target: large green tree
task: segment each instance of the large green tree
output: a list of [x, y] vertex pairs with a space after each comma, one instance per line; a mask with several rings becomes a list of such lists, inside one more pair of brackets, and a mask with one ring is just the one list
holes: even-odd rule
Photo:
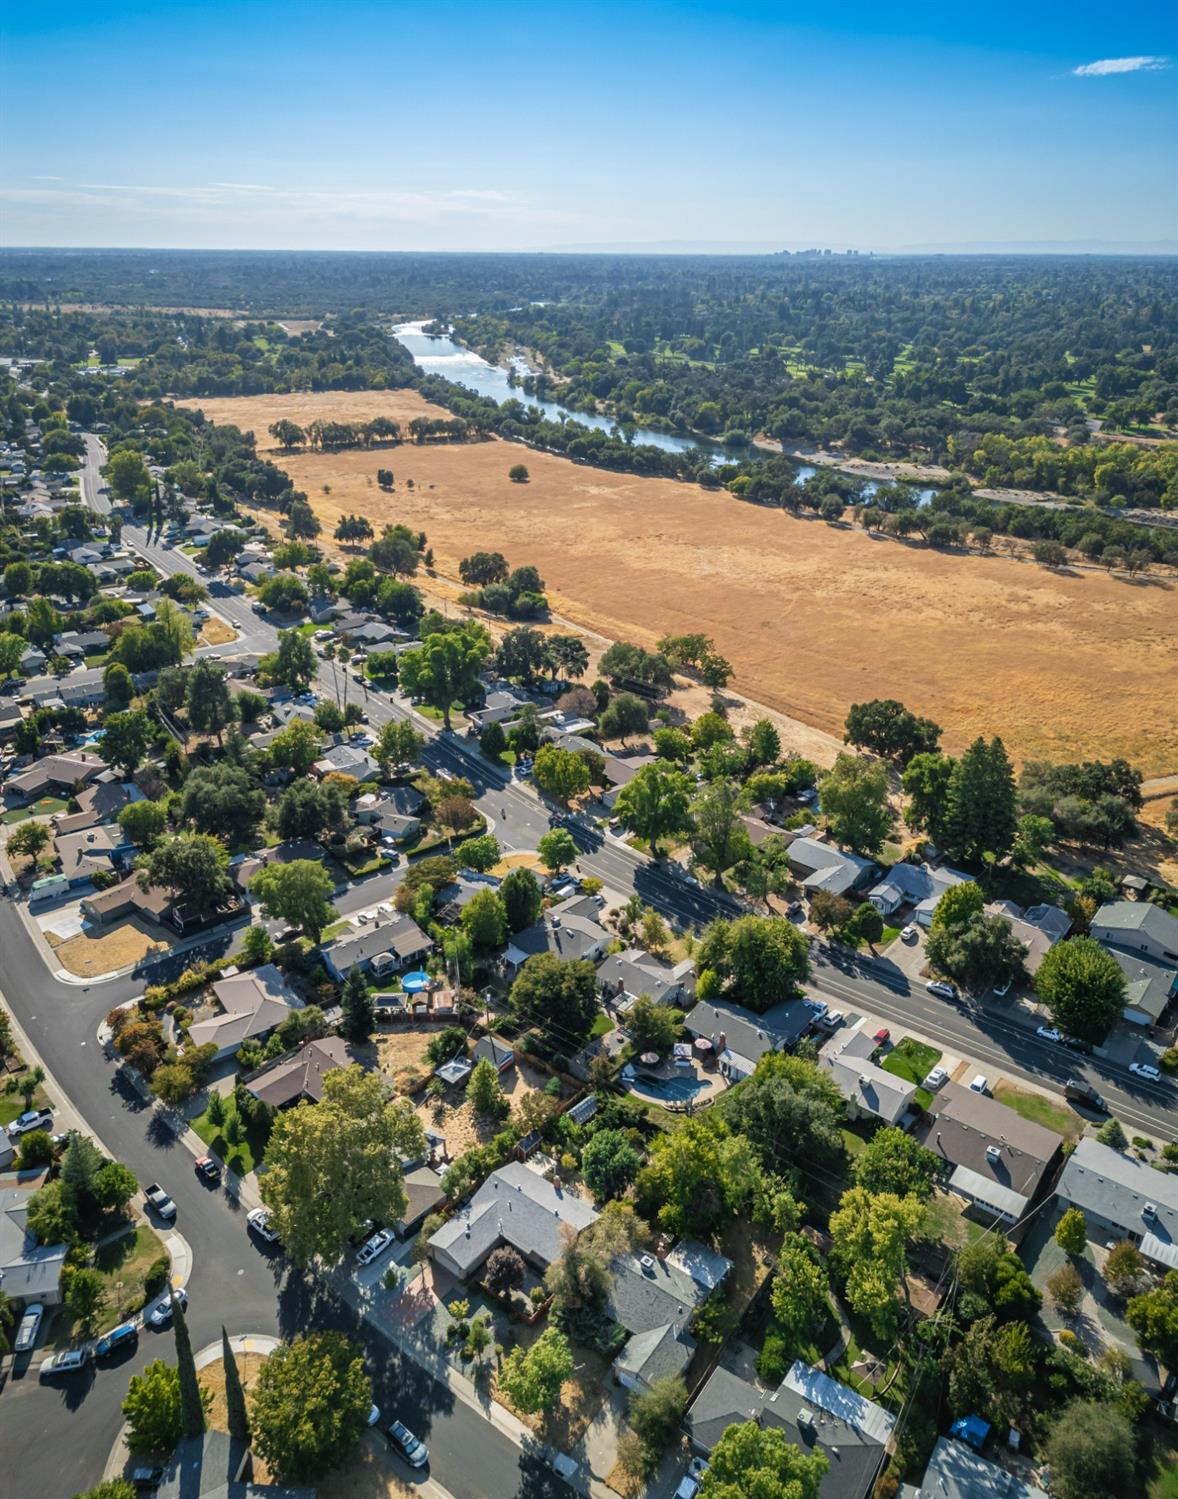
[[941, 1164], [934, 1152], [919, 1144], [911, 1135], [896, 1127], [888, 1127], [876, 1132], [853, 1162], [854, 1183], [870, 1193], [889, 1192], [901, 1197], [911, 1195], [924, 1199], [928, 1198], [941, 1174]]
[[151, 721], [143, 710], [128, 710], [123, 712], [107, 714], [103, 722], [102, 755], [109, 763], [128, 772], [135, 770], [143, 761], [151, 740]]
[[1126, 1319], [1137, 1335], [1142, 1348], [1156, 1355], [1166, 1367], [1172, 1370], [1178, 1368], [1178, 1270], [1170, 1270], [1160, 1286], [1130, 1300], [1126, 1309]]
[[715, 882], [719, 884], [725, 871], [750, 856], [752, 851], [749, 836], [740, 818], [740, 791], [733, 781], [723, 778], [707, 784], [695, 798], [691, 810], [694, 826], [694, 842], [699, 863], [712, 872]]
[[574, 1361], [567, 1337], [555, 1327], [549, 1326], [526, 1351], [516, 1346], [503, 1360], [498, 1380], [499, 1386], [517, 1408], [526, 1414], [547, 1411], [558, 1402], [562, 1385], [574, 1372]]
[[1045, 955], [1035, 976], [1035, 987], [1057, 1025], [1070, 1034], [1095, 1043], [1101, 1043], [1123, 1012], [1126, 1000], [1125, 977], [1112, 954], [1091, 937], [1074, 937], [1053, 946]]
[[888, 801], [888, 774], [882, 765], [851, 754], [839, 753], [831, 770], [819, 782], [821, 805], [832, 836], [838, 842], [865, 856], [879, 853], [891, 830], [893, 817]]
[[679, 1236], [708, 1237], [734, 1216], [746, 1213], [762, 1177], [754, 1145], [746, 1137], [731, 1133], [726, 1124], [715, 1116], [689, 1118], [672, 1134], [658, 1136], [652, 1146], [650, 1162], [639, 1175], [637, 1185], [639, 1203], [647, 1216], [655, 1216], [662, 1229]]
[[513, 1013], [522, 1021], [548, 1029], [571, 1050], [575, 1040], [586, 1035], [597, 1013], [596, 972], [593, 964], [586, 959], [566, 960], [546, 951], [529, 957], [520, 969], [510, 992], [510, 1003]]
[[260, 899], [266, 914], [300, 928], [317, 943], [323, 930], [337, 915], [330, 901], [335, 884], [323, 864], [314, 859], [299, 859], [283, 864], [267, 864], [251, 878], [249, 885], [250, 893]]
[[1001, 739], [996, 737], [988, 742], [979, 736], [953, 765], [947, 789], [945, 817], [942, 832], [945, 849], [953, 858], [979, 864], [987, 854], [1002, 859], [1012, 850], [1017, 830], [1017, 800], [1013, 770]]
[[590, 781], [588, 768], [579, 754], [550, 743], [542, 744], [535, 757], [533, 779], [539, 789], [566, 805], [589, 789]]
[[687, 776], [659, 761], [643, 766], [619, 791], [614, 810], [623, 826], [647, 842], [654, 857], [658, 858], [662, 839], [691, 830], [690, 801], [691, 784]]
[[228, 871], [228, 854], [223, 845], [216, 839], [205, 834], [194, 833], [178, 835], [160, 842], [150, 854], [140, 880], [145, 888], [157, 886], [174, 892], [177, 897], [203, 911], [208, 910], [231, 892], [232, 884]]
[[800, 983], [809, 975], [809, 950], [805, 936], [789, 921], [781, 917], [748, 915], [733, 920], [717, 919], [706, 929], [697, 951], [697, 962], [700, 975], [710, 972], [739, 998], [740, 1003], [760, 1013], [797, 995]]
[[233, 701], [229, 691], [225, 671], [207, 658], [200, 658], [193, 665], [188, 677], [186, 695], [186, 712], [190, 726], [198, 733], [215, 734], [221, 744], [223, 731], [235, 718]]
[[345, 1458], [363, 1438], [372, 1402], [372, 1383], [366, 1369], [363, 1350], [338, 1331], [311, 1332], [279, 1346], [261, 1366], [252, 1395], [253, 1443], [269, 1468], [283, 1480], [302, 1483], [323, 1475]]
[[533, 924], [539, 917], [543, 897], [539, 883], [532, 871], [523, 866], [510, 871], [500, 885], [499, 892], [504, 904], [510, 931], [518, 932]]
[[1123, 1412], [1110, 1404], [1094, 1400], [1074, 1402], [1051, 1421], [1044, 1452], [1051, 1465], [1052, 1491], [1062, 1499], [1105, 1499], [1114, 1495], [1127, 1495], [1138, 1490], [1137, 1444], [1133, 1427]]
[[830, 1223], [833, 1262], [845, 1279], [847, 1303], [868, 1320], [878, 1337], [892, 1337], [898, 1321], [897, 1295], [908, 1269], [907, 1248], [923, 1217], [924, 1205], [917, 1195], [899, 1196], [891, 1192], [871, 1192], [861, 1186], [854, 1186], [844, 1193]]
[[128, 1423], [127, 1444], [133, 1453], [170, 1452], [175, 1448], [183, 1433], [181, 1417], [180, 1384], [177, 1369], [157, 1359], [146, 1367], [142, 1373], [131, 1377], [128, 1392], [120, 1407]]
[[777, 1258], [777, 1271], [773, 1280], [771, 1293], [774, 1318], [794, 1348], [804, 1336], [822, 1325], [829, 1311], [829, 1284], [826, 1272], [814, 1248], [800, 1233], [786, 1234]]
[[821, 1450], [808, 1455], [778, 1427], [763, 1428], [754, 1420], [728, 1426], [712, 1450], [700, 1490], [700, 1499], [818, 1499], [821, 1483], [831, 1463]]
[[461, 630], [428, 635], [419, 648], [405, 652], [400, 659], [400, 685], [407, 694], [421, 699], [441, 713], [444, 727], [450, 730], [452, 704], [468, 700], [476, 689], [480, 670], [490, 651], [484, 633]]

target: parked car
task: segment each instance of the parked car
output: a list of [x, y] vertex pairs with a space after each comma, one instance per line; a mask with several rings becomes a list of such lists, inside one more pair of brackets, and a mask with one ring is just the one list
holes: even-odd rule
[[367, 1423], [369, 1427], [375, 1427], [379, 1422], [381, 1415], [380, 1407], [374, 1403], [371, 1407], [368, 1417]]
[[138, 1466], [131, 1472], [130, 1481], [137, 1492], [152, 1493], [157, 1489], [162, 1481], [164, 1471], [162, 1467], [149, 1465], [145, 1463]]
[[926, 1076], [921, 1085], [926, 1091], [935, 1092], [941, 1088], [948, 1080], [948, 1071], [940, 1066], [935, 1066]]
[[66, 1350], [48, 1357], [40, 1364], [39, 1377], [43, 1379], [53, 1377], [64, 1377], [81, 1371], [89, 1364], [92, 1356], [90, 1350], [85, 1348]]
[[363, 1266], [371, 1264], [383, 1254], [393, 1242], [393, 1235], [391, 1230], [382, 1228], [371, 1235], [360, 1248], [357, 1254], [358, 1263]]
[[275, 1230], [271, 1227], [269, 1210], [263, 1207], [252, 1209], [247, 1215], [247, 1226], [267, 1243], [277, 1242], [278, 1236]]
[[957, 999], [957, 992], [955, 986], [949, 982], [938, 980], [933, 980], [926, 983], [926, 990], [935, 996], [950, 1000]]
[[45, 1309], [41, 1303], [33, 1303], [26, 1308], [19, 1325], [13, 1347], [13, 1353], [18, 1354], [33, 1351]]
[[1036, 1035], [1041, 1039], [1054, 1043], [1061, 1043], [1063, 1040], [1063, 1034], [1056, 1028], [1046, 1025], [1041, 1025], [1036, 1028]]
[[221, 1166], [213, 1157], [206, 1155], [196, 1159], [195, 1166], [196, 1173], [207, 1181], [215, 1183], [220, 1181], [222, 1172]]
[[693, 1457], [674, 1494], [674, 1499], [695, 1499], [699, 1493], [704, 1475], [708, 1469], [707, 1461], [699, 1457]]
[[426, 1466], [429, 1460], [428, 1448], [401, 1421], [396, 1421], [387, 1430], [387, 1440], [406, 1460], [412, 1467], [419, 1468]]
[[988, 1079], [983, 1075], [979, 1074], [972, 1079], [969, 1085], [969, 1090], [982, 1095], [989, 1095], [989, 1088]]
[[135, 1323], [129, 1321], [121, 1324], [99, 1338], [95, 1346], [95, 1354], [97, 1358], [107, 1357], [121, 1349], [138, 1342], [138, 1329]]
[[1065, 1033], [1062, 1038], [1062, 1044], [1070, 1050], [1085, 1055], [1091, 1055], [1094, 1049], [1091, 1043], [1083, 1039]]
[[908, 924], [900, 931], [900, 938], [904, 943], [909, 944], [916, 942], [918, 935], [918, 930], [916, 926], [912, 924]]
[[177, 1215], [177, 1210], [173, 1201], [160, 1184], [152, 1182], [144, 1190], [144, 1195], [149, 1206], [155, 1211], [158, 1216], [167, 1221], [174, 1221]]
[[813, 998], [808, 998], [803, 1001], [804, 1006], [816, 1016], [820, 1016], [825, 1013], [828, 1007], [826, 1002], [822, 1000]]
[[875, 1032], [872, 1038], [877, 1046], [884, 1046], [890, 1041], [890, 1029], [887, 1027], [882, 1027]]
[[1072, 1101], [1081, 1103], [1101, 1112], [1107, 1112], [1107, 1105], [1104, 1099], [1092, 1084], [1080, 1079], [1068, 1078], [1064, 1086], [1065, 1097]]
[[[172, 1321], [173, 1309], [171, 1295], [166, 1295], [159, 1300], [146, 1315], [146, 1323], [154, 1329], [160, 1329], [168, 1325]], [[174, 1288], [173, 1293], [176, 1302], [182, 1310], [186, 1308], [188, 1303], [187, 1291], [182, 1288]]]
[[1129, 1064], [1129, 1070], [1131, 1074], [1155, 1082], [1160, 1081], [1161, 1075], [1159, 1069], [1155, 1065], [1135, 1062]]
[[1003, 984], [994, 986], [992, 991], [995, 996], [1001, 998], [1006, 996], [1009, 992], [1012, 986], [1013, 980], [1009, 978]]
[[837, 1030], [845, 1021], [845, 1014], [841, 1011], [835, 1010], [816, 1016], [812, 1023], [817, 1027], [830, 1032]]
[[9, 1136], [15, 1138], [35, 1130], [50, 1130], [53, 1120], [53, 1109], [45, 1108], [28, 1110], [22, 1113], [7, 1126]]

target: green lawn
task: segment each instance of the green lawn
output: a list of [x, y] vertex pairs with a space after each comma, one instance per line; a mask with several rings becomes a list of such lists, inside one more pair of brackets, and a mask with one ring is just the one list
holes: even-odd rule
[[604, 1013], [599, 1013], [595, 1019], [589, 1035], [589, 1042], [609, 1033], [614, 1027], [614, 1021]]
[[1023, 1118], [1040, 1125], [1073, 1141], [1079, 1138], [1083, 1130], [1083, 1121], [1069, 1109], [1037, 1093], [1023, 1090], [1008, 1082], [1002, 1081], [996, 1084], [993, 1091], [995, 1099], [1009, 1107]]
[[[0, 1125], [6, 1126], [26, 1110], [23, 1094], [18, 1093], [8, 1094], [4, 1093], [0, 1095]], [[32, 1108], [49, 1107], [49, 1099], [43, 1088], [39, 1086], [33, 1096]]]
[[34, 816], [44, 816], [66, 810], [68, 802], [65, 798], [45, 797], [25, 807], [14, 809], [3, 814], [0, 821], [9, 824], [21, 821]]
[[935, 1193], [926, 1206], [921, 1226], [921, 1234], [928, 1239], [944, 1244], [952, 1249], [965, 1247], [985, 1234], [985, 1228], [964, 1216], [953, 1200], [945, 1194]]
[[167, 1252], [157, 1233], [147, 1226], [139, 1226], [134, 1232], [104, 1245], [96, 1252], [94, 1264], [105, 1278], [110, 1299], [100, 1330], [106, 1330], [140, 1309], [147, 1299], [143, 1284], [145, 1275], [153, 1263]]
[[[223, 1136], [224, 1125], [219, 1127], [209, 1122], [207, 1111], [191, 1121], [192, 1128], [226, 1166], [240, 1176], [255, 1170], [262, 1160], [264, 1151], [264, 1139], [259, 1132], [247, 1125], [242, 1143], [236, 1147], [230, 1146]], [[226, 1119], [234, 1113], [233, 1107], [229, 1104]]]
[[885, 925], [883, 933], [879, 941], [876, 946], [880, 948], [889, 946], [900, 934], [901, 928]]
[[942, 1053], [935, 1048], [918, 1042], [909, 1036], [897, 1043], [882, 1063], [883, 1069], [917, 1085], [915, 1100], [922, 1108], [927, 1108], [933, 1096], [920, 1086], [925, 1076], [940, 1061]]
[[852, 1160], [865, 1150], [867, 1142], [864, 1136], [844, 1125], [840, 1130], [847, 1155]]

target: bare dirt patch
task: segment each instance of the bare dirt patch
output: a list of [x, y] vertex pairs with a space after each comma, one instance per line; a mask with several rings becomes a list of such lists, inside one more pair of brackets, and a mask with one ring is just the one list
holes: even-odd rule
[[[1125, 755], [1150, 775], [1178, 769], [1178, 726], [1171, 705], [1178, 666], [1178, 615], [1172, 583], [1160, 577], [1131, 582], [1086, 569], [1051, 571], [1014, 558], [942, 552], [761, 508], [684, 483], [607, 472], [501, 442], [287, 455], [270, 449], [265, 428], [281, 416], [296, 420], [444, 414], [410, 390], [232, 398], [195, 402], [213, 419], [252, 429], [262, 437], [260, 448], [287, 470], [332, 530], [340, 514], [360, 510], [377, 525], [396, 519], [426, 532], [442, 571], [454, 575], [459, 558], [477, 549], [501, 549], [511, 561], [539, 566], [556, 610], [599, 634], [651, 644], [664, 632], [707, 631], [735, 667], [736, 688], [827, 735], [839, 735], [850, 702], [894, 696], [945, 726], [945, 746], [956, 751], [978, 733], [1001, 734], [1017, 759]], [[377, 466], [394, 468], [397, 489], [386, 494], [374, 484]], [[511, 484], [506, 470], [522, 457], [531, 473], [528, 485]]]
[[398, 1092], [409, 1092], [415, 1079], [427, 1080], [431, 1069], [425, 1055], [429, 1043], [438, 1033], [437, 1027], [415, 1030], [395, 1030], [380, 1032], [373, 1040], [380, 1072], [391, 1081]]
[[214, 646], [230, 643], [237, 638], [237, 632], [223, 620], [213, 614], [205, 623], [200, 633], [198, 644]]
[[[448, 1155], [454, 1159], [474, 1146], [486, 1143], [500, 1130], [502, 1122], [476, 1115], [472, 1105], [465, 1101], [463, 1090], [451, 1088], [442, 1100], [424, 1100], [415, 1106], [424, 1126], [443, 1134]], [[548, 1076], [526, 1063], [517, 1060], [517, 1064], [502, 1075], [500, 1081], [507, 1100], [513, 1108], [528, 1094], [542, 1090], [549, 1080]]]
[[161, 938], [160, 933], [133, 918], [108, 931], [81, 934], [63, 941], [47, 930], [44, 935], [54, 950], [54, 955], [61, 968], [75, 976], [91, 978], [137, 963], [152, 952], [167, 950], [169, 944]]

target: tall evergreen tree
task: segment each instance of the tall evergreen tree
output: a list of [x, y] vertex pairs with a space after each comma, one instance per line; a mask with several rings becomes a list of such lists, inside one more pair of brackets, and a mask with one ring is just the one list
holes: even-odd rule
[[172, 1307], [173, 1328], [176, 1347], [180, 1390], [181, 1418], [182, 1429], [185, 1436], [200, 1436], [206, 1428], [205, 1411], [189, 1335], [183, 1310], [171, 1288], [169, 1294]]
[[979, 736], [953, 766], [948, 785], [945, 841], [947, 850], [953, 857], [977, 863], [987, 853], [1002, 857], [1010, 852], [1017, 828], [1017, 807], [1013, 770], [1001, 739], [996, 737], [988, 744]]
[[77, 1213], [86, 1213], [94, 1207], [93, 1188], [96, 1176], [103, 1163], [103, 1157], [91, 1139], [72, 1130], [62, 1158], [60, 1175], [63, 1191]]
[[250, 1436], [249, 1424], [244, 1391], [239, 1369], [224, 1325], [222, 1329], [223, 1353], [228, 1427], [230, 1436], [248, 1443]]
[[373, 1002], [362, 972], [354, 966], [347, 975], [342, 990], [341, 1001], [343, 1012], [342, 1032], [348, 1039], [356, 1043], [366, 1041], [371, 1037], [375, 1022], [375, 1014]]

